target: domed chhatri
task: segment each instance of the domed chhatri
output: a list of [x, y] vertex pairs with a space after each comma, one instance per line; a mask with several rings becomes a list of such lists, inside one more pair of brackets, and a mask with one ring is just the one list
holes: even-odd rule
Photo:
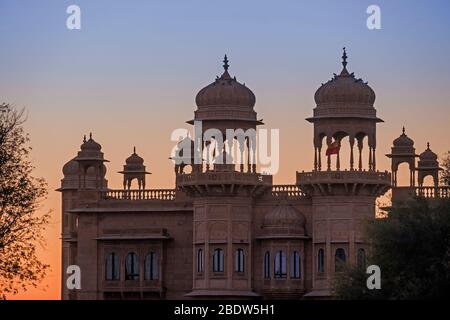
[[145, 176], [152, 173], [146, 171], [146, 167], [144, 164], [144, 159], [136, 153], [136, 147], [133, 147], [133, 152], [125, 161], [126, 163], [123, 167], [123, 171], [119, 171], [120, 174], [123, 174], [123, 185], [124, 189], [131, 189], [131, 184], [134, 179], [137, 179], [138, 183], [138, 187], [140, 190], [145, 188], [146, 183]]
[[334, 74], [334, 77], [318, 89], [315, 94], [315, 101], [318, 108], [340, 105], [353, 108], [369, 108], [373, 107], [376, 98], [375, 93], [369, 85], [361, 79], [355, 78], [354, 73], [349, 73], [346, 67], [347, 65], [347, 56], [345, 48], [343, 50], [342, 62], [343, 68], [339, 75]]
[[196, 103], [198, 107], [219, 107], [236, 106], [253, 108], [255, 104], [256, 100], [254, 93], [248, 88], [245, 85], [238, 82], [235, 77], [231, 77], [228, 71], [229, 66], [227, 57], [225, 54], [224, 63], [224, 73], [212, 83], [199, 91], [196, 97]]
[[405, 132], [405, 127], [403, 127], [401, 135], [393, 141], [393, 146], [396, 147], [413, 147], [414, 145], [414, 141], [407, 136]]
[[136, 147], [134, 147], [133, 150], [133, 154], [126, 159], [126, 164], [129, 165], [143, 165], [144, 161], [144, 159], [137, 154], [136, 151]]
[[437, 161], [438, 156], [430, 149], [430, 144], [428, 141], [427, 145], [427, 149], [419, 155], [419, 159], [420, 159], [419, 163], [420, 165], [420, 161]]
[[84, 136], [83, 143], [80, 148], [81, 150], [86, 151], [101, 151], [101, 145], [95, 141], [94, 141], [92, 137], [92, 133], [90, 133], [90, 137], [89, 140], [86, 140], [86, 136]]

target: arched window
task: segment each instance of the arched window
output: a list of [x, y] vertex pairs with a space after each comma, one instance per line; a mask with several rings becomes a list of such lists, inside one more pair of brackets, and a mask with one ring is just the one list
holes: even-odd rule
[[235, 271], [238, 272], [244, 272], [245, 260], [244, 250], [240, 248], [236, 250], [235, 261]]
[[202, 249], [198, 249], [197, 254], [197, 272], [199, 273], [204, 272], [204, 253]]
[[131, 252], [127, 254], [125, 261], [125, 280], [138, 280], [139, 278], [139, 263], [137, 254], [133, 252]]
[[358, 268], [363, 269], [367, 268], [366, 267], [366, 254], [364, 249], [363, 248], [359, 248], [357, 254], [357, 264]]
[[301, 274], [300, 255], [298, 251], [294, 251], [291, 256], [290, 267], [290, 277], [293, 278], [300, 278], [301, 276]]
[[263, 265], [264, 277], [266, 279], [270, 279], [270, 252], [267, 251], [264, 256], [264, 267]]
[[118, 280], [120, 279], [120, 275], [119, 258], [117, 254], [113, 252], [108, 255], [106, 259], [106, 268], [105, 279], [108, 280]]
[[155, 280], [159, 279], [159, 266], [158, 257], [156, 253], [155, 252], [151, 252], [149, 253], [148, 253], [145, 259], [144, 266], [145, 271], [144, 278], [146, 280]]
[[275, 278], [286, 278], [287, 274], [286, 269], [286, 256], [284, 252], [280, 250], [276, 253], [274, 266]]
[[323, 250], [322, 248], [318, 250], [317, 271], [319, 272], [317, 273], [324, 273], [325, 260], [324, 253], [324, 248]]
[[346, 254], [344, 249], [340, 248], [337, 248], [335, 252], [335, 272], [339, 272], [343, 271], [345, 266], [346, 260]]
[[213, 272], [224, 272], [224, 254], [222, 249], [216, 249], [214, 250], [213, 259]]

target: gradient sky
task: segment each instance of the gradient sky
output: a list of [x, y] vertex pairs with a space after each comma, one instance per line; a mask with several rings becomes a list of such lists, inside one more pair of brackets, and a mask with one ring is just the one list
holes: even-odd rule
[[[383, 170], [391, 167], [383, 155], [389, 152], [392, 140], [400, 134], [403, 124], [421, 152], [429, 140], [434, 151], [441, 156], [449, 148], [450, 54], [450, 1], [444, 1], [246, 1], [170, 1], [42, 0], [38, 1], [0, 0], [0, 101], [27, 108], [29, 116], [26, 127], [31, 137], [32, 159], [36, 167], [36, 175], [45, 177], [49, 184], [49, 196], [42, 210], [53, 210], [53, 220], [46, 233], [48, 244], [41, 254], [44, 260], [51, 264], [52, 271], [41, 287], [21, 294], [17, 298], [39, 298], [58, 299], [60, 282], [60, 195], [53, 191], [59, 186], [62, 165], [77, 153], [83, 135], [93, 131], [95, 140], [102, 144], [108, 163], [108, 177], [111, 187], [119, 188], [121, 176], [117, 174], [135, 144], [152, 174], [147, 184], [151, 188], [166, 188], [174, 186], [172, 164], [167, 158], [173, 145], [169, 135], [175, 128], [186, 127], [185, 121], [193, 117], [195, 94], [221, 73], [223, 55], [227, 53], [231, 63], [230, 72], [256, 93], [258, 118], [263, 118], [268, 128], [279, 128], [281, 143], [280, 157], [281, 169], [275, 177], [275, 183], [295, 183], [295, 170], [309, 170], [313, 167], [312, 126], [303, 120], [312, 114], [314, 91], [341, 69], [341, 48], [346, 45], [349, 58], [348, 69], [369, 83], [376, 93], [378, 115], [386, 121], [378, 127], [378, 167]], [[81, 7], [82, 30], [72, 32], [66, 28], [66, 7], [74, 3]], [[366, 8], [372, 4], [380, 5], [382, 15], [382, 30], [366, 29]]]

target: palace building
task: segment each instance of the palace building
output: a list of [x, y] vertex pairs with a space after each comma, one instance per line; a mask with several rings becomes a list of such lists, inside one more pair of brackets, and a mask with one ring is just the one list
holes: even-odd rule
[[[92, 137], [85, 138], [76, 156], [64, 165], [60, 191], [62, 199], [62, 299], [285, 299], [332, 298], [332, 278], [347, 265], [364, 266], [370, 247], [363, 233], [364, 222], [375, 218], [376, 199], [392, 188], [393, 205], [401, 205], [413, 197], [449, 197], [449, 188], [438, 186], [439, 162], [429, 146], [420, 156], [416, 154], [413, 141], [404, 131], [393, 143], [392, 152], [387, 155], [392, 161], [391, 172], [378, 170], [376, 162], [376, 129], [380, 119], [374, 106], [376, 95], [368, 84], [347, 70], [347, 56], [344, 49], [341, 72], [319, 87], [314, 96], [316, 105], [312, 117], [305, 119], [313, 125], [314, 162], [310, 171], [297, 172], [296, 181], [289, 185], [273, 185], [271, 175], [260, 173], [255, 160], [256, 142], [248, 136], [239, 146], [240, 164], [233, 160], [226, 142], [221, 150], [210, 141], [196, 136], [201, 155], [214, 153], [215, 161], [209, 159], [193, 162], [194, 155], [180, 149], [175, 158], [175, 189], [146, 189], [147, 170], [143, 159], [135, 151], [126, 160], [123, 170], [123, 189], [109, 189], [106, 177], [106, 160], [101, 147]], [[250, 89], [230, 75], [228, 61], [225, 56], [223, 74], [197, 93], [194, 119], [188, 122], [202, 121], [202, 134], [214, 127], [227, 139], [225, 129], [256, 129], [261, 123], [255, 110], [256, 97]], [[81, 290], [68, 290], [66, 268], [77, 264], [81, 270]], [[397, 168], [404, 161], [410, 166], [410, 187], [397, 187]], [[424, 176], [433, 176], [434, 186], [423, 187]], [[345, 144], [349, 152], [342, 161], [341, 147]], [[187, 138], [180, 143], [188, 143], [194, 152], [194, 141]], [[138, 180], [138, 189], [131, 189], [131, 181]]]

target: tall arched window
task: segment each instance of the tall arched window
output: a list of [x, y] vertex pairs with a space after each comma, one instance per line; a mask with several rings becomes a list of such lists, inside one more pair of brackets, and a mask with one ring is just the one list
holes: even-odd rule
[[236, 250], [235, 261], [235, 271], [238, 272], [244, 272], [245, 261], [245, 257], [244, 250], [240, 248]]
[[293, 278], [300, 278], [301, 276], [301, 272], [300, 255], [298, 251], [294, 251], [291, 256], [290, 267], [290, 277]]
[[224, 272], [224, 254], [222, 249], [215, 249], [213, 255], [213, 272]]
[[138, 280], [139, 278], [139, 262], [137, 254], [135, 252], [131, 252], [127, 254], [125, 261], [125, 280]]
[[276, 253], [274, 264], [274, 272], [275, 278], [286, 278], [287, 274], [286, 269], [286, 254], [282, 251], [281, 250]]
[[203, 249], [198, 249], [197, 254], [197, 272], [199, 273], [204, 272], [204, 254]]
[[318, 273], [324, 273], [325, 260], [324, 253], [324, 249], [320, 248], [318, 251], [317, 269]]
[[366, 254], [364, 249], [363, 248], [359, 248], [357, 254], [357, 264], [358, 268], [363, 269], [367, 268], [366, 267]]
[[117, 254], [113, 252], [107, 256], [106, 261], [106, 266], [105, 279], [108, 280], [118, 280], [120, 279], [120, 275], [119, 258]]
[[342, 248], [337, 248], [335, 252], [335, 272], [339, 272], [343, 271], [345, 266], [346, 260], [346, 254], [344, 249]]
[[159, 279], [159, 266], [158, 257], [156, 253], [155, 252], [151, 252], [149, 253], [148, 253], [145, 259], [144, 266], [145, 271], [144, 278], [146, 280], [155, 280]]
[[266, 279], [270, 279], [270, 252], [267, 251], [264, 256], [264, 266], [263, 264], [264, 278]]

